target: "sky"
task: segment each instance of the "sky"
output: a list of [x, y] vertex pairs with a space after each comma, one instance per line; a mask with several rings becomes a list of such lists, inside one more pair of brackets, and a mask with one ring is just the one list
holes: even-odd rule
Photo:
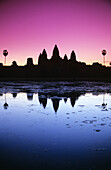
[[95, 62], [103, 63], [103, 57], [101, 52], [104, 48], [107, 52], [106, 57], [106, 64], [109, 65], [109, 61], [111, 61], [111, 0], [0, 0], [0, 63], [4, 63], [3, 50], [8, 50], [7, 65], [11, 65], [11, 64], [15, 59], [18, 65], [22, 65], [26, 64], [27, 58], [32, 57], [35, 65], [37, 63], [39, 55], [45, 48], [49, 59], [52, 55], [53, 49], [56, 43], [59, 49], [60, 55], [63, 58], [66, 53], [69, 59], [70, 57], [71, 51], [74, 50], [76, 54], [78, 61], [85, 62], [88, 64]]

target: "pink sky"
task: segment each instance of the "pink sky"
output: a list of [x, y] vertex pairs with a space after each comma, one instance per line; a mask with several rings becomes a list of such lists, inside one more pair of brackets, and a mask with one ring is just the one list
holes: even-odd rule
[[109, 0], [54, 0], [39, 0], [41, 1], [33, 0], [1, 0], [0, 3], [0, 62], [4, 62], [3, 52], [4, 48], [8, 50], [9, 54], [7, 57], [7, 64], [11, 64], [13, 60], [17, 61], [18, 65], [24, 65], [28, 57], [33, 57], [35, 63], [37, 63], [37, 59], [40, 53], [45, 48], [49, 57], [51, 56], [55, 44], [57, 44], [60, 52], [60, 56], [63, 57], [65, 53], [70, 57], [71, 51], [74, 50], [77, 56], [77, 60], [85, 62], [88, 64], [92, 64], [94, 62], [98, 62], [102, 63], [102, 57], [101, 50], [106, 49], [107, 51], [106, 60], [111, 62], [111, 1]]

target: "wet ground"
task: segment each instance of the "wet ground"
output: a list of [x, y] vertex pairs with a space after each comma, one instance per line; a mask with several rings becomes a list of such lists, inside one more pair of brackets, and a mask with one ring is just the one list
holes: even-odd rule
[[0, 109], [1, 107], [0, 116], [0, 163], [1, 169], [12, 170], [20, 169], [33, 170], [84, 170], [110, 170], [111, 168], [111, 84], [102, 82], [12, 82], [0, 82]]

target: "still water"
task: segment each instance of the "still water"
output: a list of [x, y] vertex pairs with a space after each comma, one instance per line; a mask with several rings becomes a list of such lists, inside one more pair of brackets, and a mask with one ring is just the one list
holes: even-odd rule
[[[82, 84], [58, 84], [58, 86], [54, 84], [51, 87], [51, 83], [45, 84], [38, 83], [32, 84], [18, 83], [1, 83], [0, 86], [0, 165], [2, 170], [19, 170], [54, 170], [78, 170], [87, 169], [85, 170], [111, 169], [111, 94], [107, 85], [104, 86], [99, 84], [88, 84], [86, 89], [86, 85], [85, 83], [83, 88]], [[85, 86], [86, 90], [82, 90]]]

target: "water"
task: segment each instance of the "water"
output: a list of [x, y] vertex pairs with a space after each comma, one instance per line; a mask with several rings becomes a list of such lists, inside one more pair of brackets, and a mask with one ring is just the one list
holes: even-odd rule
[[86, 169], [84, 170], [101, 169], [111, 169], [111, 102], [110, 83], [104, 84], [106, 83], [78, 82], [74, 83], [68, 82], [53, 83], [49, 82], [46, 83], [42, 82], [37, 83], [35, 82], [19, 82], [15, 83], [7, 82], [1, 82], [0, 85], [0, 146], [0, 165], [2, 169], [11, 170], [21, 169], [32, 170], [79, 170]]

